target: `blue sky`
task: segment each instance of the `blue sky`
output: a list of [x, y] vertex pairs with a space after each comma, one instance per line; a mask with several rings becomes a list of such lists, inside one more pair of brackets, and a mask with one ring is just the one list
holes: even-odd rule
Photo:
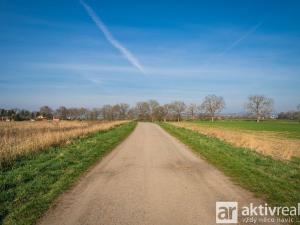
[[226, 102], [225, 112], [241, 112], [247, 96], [254, 94], [263, 94], [275, 99], [275, 111], [295, 110], [300, 101], [300, 1], [294, 1], [144, 1], [103, 1], [89, 0], [85, 1], [100, 18], [115, 40], [134, 57], [142, 68], [144, 73], [126, 57], [108, 40], [89, 15], [83, 5], [77, 0], [26, 1], [18, 0], [0, 0], [0, 107], [36, 109], [45, 104], [55, 108], [61, 105], [72, 106], [96, 107], [109, 103], [127, 102], [131, 104], [141, 100], [156, 99], [163, 103], [175, 100], [200, 103], [206, 95], [214, 94], [223, 96]]

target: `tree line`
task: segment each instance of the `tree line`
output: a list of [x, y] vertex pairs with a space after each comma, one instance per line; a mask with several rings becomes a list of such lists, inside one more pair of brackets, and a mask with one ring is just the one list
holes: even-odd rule
[[[152, 100], [137, 102], [133, 107], [126, 103], [122, 103], [111, 105], [107, 104], [97, 108], [89, 109], [81, 107], [82, 108], [69, 108], [62, 106], [54, 110], [48, 106], [43, 106], [37, 111], [33, 111], [14, 109], [0, 109], [0, 116], [3, 120], [5, 119], [18, 121], [21, 120], [51, 119], [56, 118], [63, 120], [114, 120], [135, 119], [145, 121], [180, 121], [184, 119], [188, 119], [192, 120], [202, 118], [210, 118], [212, 122], [218, 114], [225, 108], [225, 102], [222, 96], [209, 95], [204, 98], [203, 103], [197, 104], [194, 103], [188, 104], [182, 101], [175, 101], [165, 104], [160, 104], [157, 100]], [[247, 112], [246, 117], [255, 118], [258, 122], [262, 119], [269, 117], [273, 111], [274, 100], [262, 95], [253, 95], [248, 97], [247, 101], [245, 103], [245, 108]], [[299, 118], [300, 105], [298, 107], [298, 111], [293, 118]], [[286, 114], [280, 113], [281, 117]]]

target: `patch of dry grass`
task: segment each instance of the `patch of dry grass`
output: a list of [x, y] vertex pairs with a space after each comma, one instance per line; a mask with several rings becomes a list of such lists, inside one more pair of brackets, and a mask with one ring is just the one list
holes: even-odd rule
[[243, 147], [251, 149], [259, 152], [265, 155], [273, 156], [273, 158], [287, 160], [291, 159], [291, 157], [300, 157], [300, 140], [294, 139], [287, 139], [275, 132], [263, 131], [255, 131], [235, 130], [223, 128], [219, 128], [203, 126], [186, 122], [172, 122], [171, 124], [176, 126], [185, 128], [193, 130], [199, 132], [208, 136], [213, 136], [230, 143], [238, 147]]
[[27, 121], [23, 122], [0, 122], [0, 166], [5, 162], [13, 161], [16, 157], [41, 150], [51, 146], [69, 142], [73, 138], [85, 135], [102, 130], [106, 130], [127, 121], [122, 121], [103, 122], [95, 121], [96, 122], [88, 121], [61, 121], [57, 122], [51, 121], [36, 121], [32, 122]]

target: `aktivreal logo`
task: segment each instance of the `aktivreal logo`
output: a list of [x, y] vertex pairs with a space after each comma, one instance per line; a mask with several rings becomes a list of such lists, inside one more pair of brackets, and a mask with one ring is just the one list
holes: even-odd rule
[[300, 203], [296, 206], [275, 206], [271, 207], [266, 203], [262, 204], [258, 204], [250, 203], [247, 205], [242, 205], [238, 210], [238, 202], [216, 202], [216, 223], [231, 224], [238, 223], [238, 216], [240, 210], [240, 222], [243, 223], [274, 223], [300, 223], [297, 219], [298, 216], [300, 216]]
[[216, 223], [221, 223], [225, 224], [236, 223], [238, 222], [238, 203], [236, 202], [216, 202]]

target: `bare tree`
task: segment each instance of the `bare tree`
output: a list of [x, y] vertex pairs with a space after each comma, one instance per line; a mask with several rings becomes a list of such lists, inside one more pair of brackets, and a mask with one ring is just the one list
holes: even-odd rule
[[88, 109], [87, 109], [83, 107], [82, 107], [78, 109], [78, 118], [76, 118], [80, 120], [84, 120], [88, 119], [88, 111], [89, 113]]
[[89, 110], [88, 115], [88, 119], [91, 120], [95, 120], [99, 119], [99, 117], [101, 114], [101, 109], [97, 108], [93, 108], [92, 110]]
[[135, 111], [136, 109], [137, 118], [140, 120], [149, 120], [150, 116], [150, 107], [148, 102], [139, 102], [136, 104]]
[[53, 110], [48, 106], [42, 106], [40, 109], [40, 114], [45, 117], [49, 119], [51, 119], [53, 116]]
[[133, 107], [129, 108], [129, 109], [127, 113], [127, 116], [125, 116], [129, 119], [136, 119], [137, 117], [137, 112], [136, 107]]
[[101, 112], [102, 116], [104, 120], [112, 120], [113, 118], [113, 109], [112, 109], [113, 107], [111, 105], [107, 104], [103, 106], [102, 105]]
[[219, 112], [225, 107], [225, 103], [223, 98], [220, 96], [212, 95], [207, 95], [201, 105], [201, 109], [207, 114], [211, 117], [211, 121], [213, 122], [214, 120], [215, 114]]
[[162, 121], [165, 119], [165, 114], [166, 112], [164, 107], [163, 106], [159, 106], [155, 109], [154, 114], [154, 116], [155, 120]]
[[158, 113], [159, 103], [155, 100], [149, 100], [148, 102], [149, 108], [149, 112], [151, 119], [152, 123], [156, 118], [157, 120], [156, 116]]
[[248, 97], [248, 101], [246, 104], [246, 109], [250, 114], [255, 116], [256, 117], [256, 121], [259, 122], [261, 118], [262, 118], [270, 114], [273, 110], [273, 99], [265, 97], [266, 96], [260, 95], [254, 95]]
[[79, 117], [79, 112], [77, 108], [69, 108], [68, 110], [68, 114], [67, 118], [72, 120], [80, 118]]
[[170, 104], [170, 105], [173, 112], [178, 122], [182, 119], [182, 115], [186, 108], [186, 106], [184, 102], [180, 101], [175, 101]]
[[117, 120], [120, 119], [121, 109], [119, 104], [117, 104], [113, 106], [112, 109], [112, 118], [113, 120]]
[[169, 104], [165, 104], [162, 106], [163, 118], [164, 122], [168, 121], [167, 120], [170, 116], [172, 110], [172, 106]]
[[128, 116], [128, 114], [130, 106], [128, 104], [124, 103], [121, 103], [119, 104], [120, 108], [120, 119], [126, 119]]
[[297, 118], [299, 121], [300, 123], [300, 103], [297, 107], [297, 111], [298, 109], [297, 114]]
[[189, 114], [190, 118], [190, 119], [194, 120], [197, 113], [197, 110], [198, 108], [196, 104], [193, 103], [191, 104], [187, 107], [188, 116]]
[[68, 110], [65, 106], [61, 106], [57, 109], [56, 110], [56, 115], [61, 119], [65, 119], [67, 118]]

